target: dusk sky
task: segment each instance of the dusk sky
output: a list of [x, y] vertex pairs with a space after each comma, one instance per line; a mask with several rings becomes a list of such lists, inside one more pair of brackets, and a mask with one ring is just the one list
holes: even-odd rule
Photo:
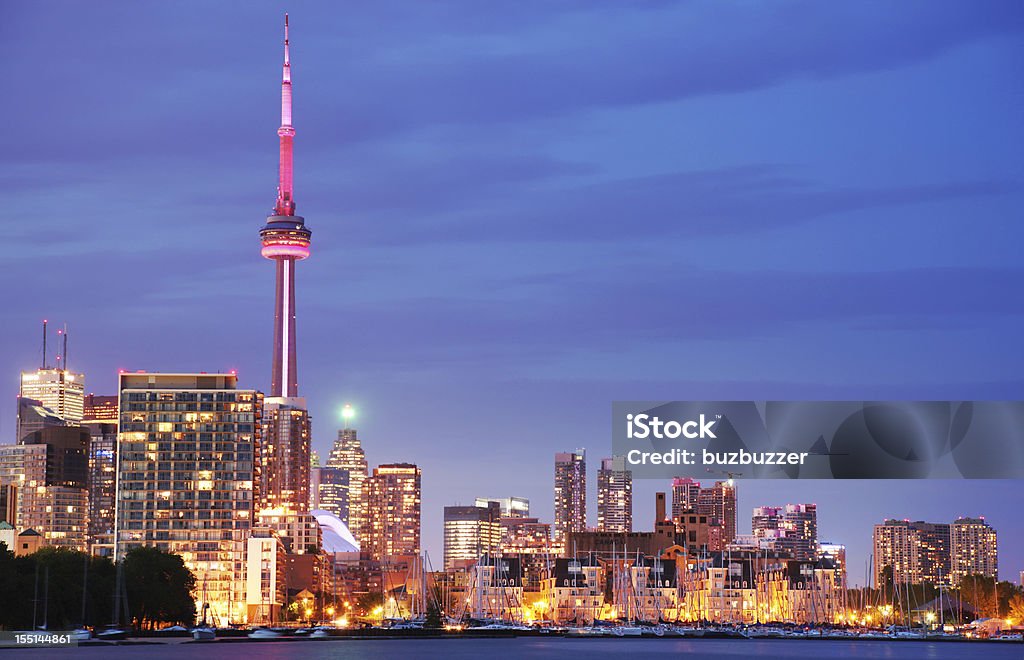
[[[591, 525], [596, 525], [596, 467], [611, 450], [610, 404], [613, 400], [736, 399], [1021, 399], [1024, 395], [1024, 213], [1024, 3], [1009, 2], [467, 2], [7, 3], [0, 34], [5, 80], [0, 178], [6, 246], [0, 274], [7, 285], [0, 316], [4, 406], [0, 406], [0, 439], [13, 443], [18, 372], [39, 366], [41, 319], [69, 324], [71, 369], [85, 371], [88, 392], [116, 394], [116, 371], [239, 371], [242, 386], [269, 390], [274, 266], [259, 256], [259, 231], [276, 197], [283, 12], [291, 12], [297, 212], [313, 231], [312, 257], [297, 267], [299, 390], [310, 401], [315, 447], [325, 457], [349, 401], [370, 463], [413, 461], [423, 468], [423, 538], [435, 568], [442, 564], [442, 507], [484, 497], [529, 496], [534, 515], [552, 520], [553, 453], [586, 447]], [[848, 545], [851, 582], [862, 582], [874, 524], [887, 517], [944, 521], [983, 514], [999, 532], [1001, 578], [1015, 580], [1024, 566], [1024, 488], [1021, 481], [816, 482], [742, 481], [738, 531], [749, 534], [752, 506], [816, 501], [821, 538]], [[657, 480], [635, 482], [634, 528], [651, 529]]]

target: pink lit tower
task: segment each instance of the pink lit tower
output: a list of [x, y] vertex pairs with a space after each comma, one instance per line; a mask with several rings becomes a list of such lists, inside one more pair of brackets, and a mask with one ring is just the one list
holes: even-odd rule
[[273, 213], [260, 231], [263, 257], [274, 260], [276, 269], [276, 285], [271, 395], [266, 398], [263, 419], [264, 432], [257, 463], [257, 489], [260, 509], [278, 509], [288, 512], [305, 512], [309, 508], [310, 425], [305, 399], [299, 397], [296, 358], [295, 263], [309, 256], [311, 231], [304, 225], [304, 218], [296, 215], [293, 188], [293, 143], [295, 132], [292, 122], [292, 88], [290, 68], [288, 14], [285, 19], [281, 112], [281, 124], [277, 132], [279, 137], [279, 176], [277, 198]]

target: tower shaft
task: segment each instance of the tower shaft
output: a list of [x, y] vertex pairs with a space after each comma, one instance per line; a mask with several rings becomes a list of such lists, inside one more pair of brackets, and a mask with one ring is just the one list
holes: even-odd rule
[[272, 372], [271, 397], [294, 397], [298, 396], [296, 355], [295, 272], [295, 258], [276, 258], [276, 280], [274, 350]]

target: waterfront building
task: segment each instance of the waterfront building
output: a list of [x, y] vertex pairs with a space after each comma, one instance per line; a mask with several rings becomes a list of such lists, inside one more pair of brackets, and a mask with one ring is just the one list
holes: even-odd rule
[[951, 537], [950, 524], [888, 519], [879, 525], [875, 525], [873, 534], [874, 574], [875, 586], [881, 586], [889, 581], [895, 584], [914, 584], [929, 583], [934, 585], [949, 584], [951, 565]]
[[984, 517], [976, 518], [961, 517], [954, 521], [951, 526], [951, 583], [956, 586], [962, 578], [971, 575], [979, 575], [995, 578], [998, 574], [998, 554], [996, 530], [985, 521]]
[[543, 590], [547, 598], [544, 616], [553, 623], [562, 624], [573, 622], [577, 625], [591, 624], [601, 613], [605, 598], [603, 572], [601, 566], [585, 557], [578, 558], [569, 557], [556, 559], [550, 576], [543, 581]]
[[251, 625], [271, 625], [281, 621], [282, 606], [287, 602], [287, 556], [284, 544], [275, 531], [268, 528], [254, 528], [246, 543], [245, 599], [246, 609], [245, 620]]
[[114, 556], [119, 560], [131, 548], [148, 545], [180, 555], [203, 588], [196, 598], [205, 598], [210, 613], [221, 626], [246, 615], [245, 552], [253, 521], [254, 454], [260, 443], [262, 395], [259, 391], [238, 389], [235, 374], [165, 374], [140, 372], [119, 374], [119, 398], [118, 463], [115, 514]]
[[514, 557], [502, 557], [484, 556], [469, 569], [470, 574], [466, 600], [468, 606], [467, 611], [474, 619], [498, 619], [514, 621], [521, 621], [524, 616], [524, 594], [522, 570], [520, 560]]

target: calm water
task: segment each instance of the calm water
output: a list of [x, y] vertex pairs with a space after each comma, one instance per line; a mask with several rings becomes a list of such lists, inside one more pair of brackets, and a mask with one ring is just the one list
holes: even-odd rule
[[160, 645], [19, 650], [6, 657], [123, 660], [271, 660], [279, 659], [334, 660], [385, 658], [455, 660], [477, 658], [567, 659], [585, 655], [590, 659], [673, 658], [700, 660], [755, 657], [791, 659], [852, 658], [956, 660], [974, 658], [1024, 660], [1024, 644], [991, 644], [865, 641], [763, 640], [563, 639], [518, 638], [498, 639], [340, 640], [282, 642], [216, 642], [212, 644], [174, 643]]

